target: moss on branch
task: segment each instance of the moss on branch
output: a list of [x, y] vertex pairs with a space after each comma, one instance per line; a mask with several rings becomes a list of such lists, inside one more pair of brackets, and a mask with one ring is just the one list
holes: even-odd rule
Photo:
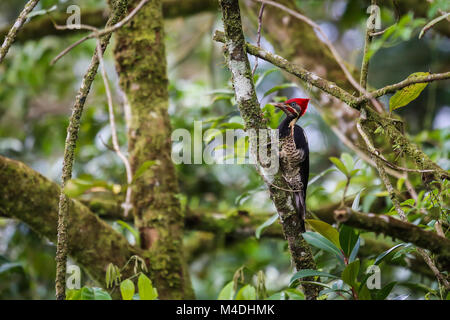
[[[227, 63], [232, 75], [232, 81], [239, 109], [247, 129], [265, 129], [266, 126], [262, 118], [259, 103], [256, 96], [252, 74], [245, 47], [245, 41], [242, 29], [239, 5], [238, 0], [220, 0], [219, 2], [222, 12], [225, 32], [226, 54]], [[287, 188], [286, 183], [278, 172], [270, 183], [266, 182], [269, 188], [270, 194], [279, 215], [285, 237], [287, 240], [292, 259], [298, 270], [307, 269], [315, 269], [315, 263], [310, 248], [301, 235], [299, 216], [295, 211], [290, 193], [283, 191], [272, 186], [275, 185]], [[316, 285], [304, 284], [305, 292], [308, 299], [316, 299], [319, 290]], [[258, 152], [257, 145], [255, 151]]]
[[443, 266], [447, 271], [450, 267], [450, 239], [444, 238], [433, 232], [424, 230], [417, 226], [410, 223], [399, 220], [390, 216], [382, 215], [360, 213], [350, 208], [338, 210], [335, 211], [335, 219], [339, 222], [347, 224], [354, 227], [379, 233], [383, 233], [388, 235], [395, 239], [399, 239], [406, 242], [411, 242], [419, 247], [428, 249], [439, 256], [439, 262], [443, 264]]
[[[9, 182], [0, 184], [0, 211], [1, 215], [22, 221], [28, 225], [40, 235], [56, 243], [57, 229], [58, 195], [61, 189], [57, 184], [49, 180], [24, 164], [4, 157], [0, 156], [0, 181]], [[104, 286], [105, 273], [107, 265], [112, 263], [122, 267], [131, 256], [143, 254], [139, 250], [130, 245], [126, 239], [77, 200], [69, 200], [70, 206], [68, 218], [68, 253], [100, 286]], [[132, 270], [125, 270], [124, 276], [132, 275]]]
[[[185, 270], [182, 246], [182, 240], [184, 223], [183, 216], [177, 196], [179, 190], [174, 166], [171, 159], [171, 127], [168, 112], [168, 81], [166, 69], [166, 56], [164, 42], [164, 24], [161, 0], [150, 0], [139, 12], [131, 22], [116, 32], [117, 39], [114, 54], [121, 87], [125, 94], [130, 108], [131, 117], [128, 130], [129, 158], [133, 174], [148, 161], [158, 161], [157, 165], [146, 171], [133, 183], [132, 201], [136, 227], [139, 231], [141, 247], [145, 250], [145, 256], [154, 275], [153, 280], [162, 299], [175, 299], [192, 298], [193, 294], [188, 275]], [[140, 1], [131, 0], [130, 9], [135, 7]]]
[[[96, 49], [87, 70], [84, 75], [73, 105], [66, 136], [63, 160], [62, 177], [62, 189], [72, 177], [72, 169], [74, 160], [75, 150], [85, 102], [98, 69], [99, 62]], [[59, 198], [58, 229], [56, 259], [56, 296], [59, 301], [65, 299], [65, 283], [67, 247], [67, 227], [70, 202], [67, 196], [61, 191]], [[106, 24], [107, 27], [111, 26], [118, 22], [125, 12], [126, 0], [111, 1], [112, 12]], [[109, 43], [111, 34], [100, 37], [100, 45], [103, 52]]]
[[[355, 106], [356, 98], [332, 82], [320, 77], [313, 73], [306, 70], [300, 66], [292, 63], [280, 56], [266, 51], [266, 50], [259, 48], [249, 43], [245, 43], [246, 51], [250, 54], [269, 62], [278, 67], [299, 78], [307, 83], [316, 87], [334, 97], [335, 97], [351, 106]], [[214, 36], [214, 40], [225, 43], [225, 36], [223, 32], [217, 31]]]
[[[101, 230], [97, 233], [89, 234], [78, 247], [85, 246], [86, 252], [70, 247], [69, 254], [88, 271], [91, 276], [101, 284], [103, 280], [105, 267], [110, 261], [120, 266], [131, 256], [135, 254], [141, 255], [140, 250], [130, 246], [126, 240], [101, 220], [91, 216], [96, 213], [101, 218], [127, 220], [123, 216], [123, 210], [120, 206], [122, 200], [108, 199], [103, 196], [82, 200], [82, 204], [75, 200], [71, 200], [73, 204], [69, 215], [79, 222], [69, 224], [69, 240], [81, 238], [81, 226], [89, 222], [84, 228], [91, 230]], [[14, 179], [16, 184], [0, 186], [0, 215], [19, 220], [29, 225], [39, 234], [46, 237], [52, 241], [56, 240], [56, 233], [57, 195], [60, 191], [60, 187], [23, 163], [0, 156], [0, 179]], [[201, 210], [194, 210], [187, 209], [185, 217], [186, 230], [201, 231], [225, 236], [229, 243], [254, 236], [256, 228], [269, 218], [270, 214], [256, 214], [246, 211], [242, 211], [226, 214]], [[365, 214], [359, 214], [357, 219], [348, 219], [345, 223], [353, 227], [375, 232], [380, 232], [388, 236], [400, 239], [397, 233], [392, 233], [390, 229], [383, 229], [384, 225], [372, 223], [372, 217]], [[314, 214], [324, 221], [334, 223], [334, 211], [340, 206], [337, 204], [328, 206], [315, 210]], [[377, 254], [387, 250], [389, 246], [377, 240], [377, 244], [361, 247], [365, 256]], [[261, 237], [273, 237], [280, 238], [284, 237], [280, 224], [275, 223], [263, 231]], [[430, 275], [429, 269], [416, 257], [411, 266], [411, 270]], [[105, 242], [96, 238], [104, 236], [110, 239], [115, 238], [115, 249], [109, 248], [105, 251], [97, 245]], [[102, 254], [99, 261], [93, 259], [90, 255], [97, 250], [101, 250]], [[421, 233], [425, 242], [429, 233]], [[347, 204], [351, 205], [353, 199], [349, 199]], [[383, 219], [380, 215], [375, 217]], [[121, 257], [118, 253], [126, 255]], [[372, 228], [376, 224], [376, 229]]]

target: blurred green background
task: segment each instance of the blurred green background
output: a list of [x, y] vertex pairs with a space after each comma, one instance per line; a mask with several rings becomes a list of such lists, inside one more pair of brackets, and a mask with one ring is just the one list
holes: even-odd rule
[[[50, 62], [60, 51], [77, 39], [79, 35], [61, 37], [52, 36], [13, 45], [7, 58], [0, 66], [0, 154], [21, 161], [59, 184], [64, 143], [70, 109], [83, 74], [91, 58], [95, 45], [93, 40], [85, 42], [51, 67]], [[193, 132], [193, 121], [203, 120], [204, 130], [215, 124], [223, 129], [225, 123], [241, 123], [231, 92], [228, 71], [225, 67], [221, 45], [212, 41], [213, 31], [222, 27], [219, 13], [208, 12], [186, 18], [166, 20], [166, 47], [170, 85], [170, 113], [173, 129], [185, 128]], [[188, 230], [185, 241], [196, 298], [215, 299], [224, 285], [232, 279], [236, 270], [243, 266], [246, 281], [251, 283], [260, 269], [265, 272], [267, 291], [275, 292], [287, 286], [292, 275], [292, 268], [285, 242], [279, 239], [247, 237], [235, 238]], [[177, 165], [182, 202], [191, 209], [231, 214], [243, 209], [255, 214], [271, 214], [275, 212], [261, 180], [251, 165]], [[40, 237], [23, 223], [0, 218], [0, 299], [52, 299], [54, 295], [55, 245]], [[397, 82], [417, 71], [445, 72], [450, 68], [450, 40], [443, 35], [432, 31], [419, 41], [417, 35], [426, 20], [409, 16], [395, 39], [388, 39], [374, 56], [371, 65], [370, 84], [375, 87]], [[85, 107], [75, 160], [74, 177], [106, 181], [115, 184], [124, 184], [126, 180], [121, 162], [105, 145], [110, 139], [106, 97], [102, 79], [97, 76]], [[448, 81], [431, 83], [418, 99], [397, 113], [405, 119], [412, 140], [422, 145], [427, 154], [445, 169], [449, 169], [450, 87]], [[342, 55], [351, 65], [360, 66], [367, 3], [363, 1], [297, 1], [297, 8], [319, 23]], [[300, 123], [306, 129], [311, 149], [311, 175], [316, 175], [331, 167], [330, 156], [339, 157], [343, 151], [352, 154], [337, 138], [312, 105]], [[399, 281], [391, 296], [407, 294], [409, 298], [423, 298], [428, 291], [438, 288], [433, 278], [401, 266], [402, 260], [410, 253], [406, 252], [395, 259], [399, 263], [383, 265], [382, 282]], [[352, 180], [348, 194], [355, 194], [365, 187], [365, 194], [361, 201], [362, 211], [369, 212], [376, 202], [378, 212], [388, 212], [391, 204], [373, 169], [358, 160], [355, 167], [361, 169]], [[325, 175], [308, 189], [308, 202], [311, 210], [340, 201], [346, 180], [340, 172], [333, 171]], [[269, 72], [256, 88], [263, 106], [277, 97], [308, 96], [308, 89], [286, 86], [265, 97], [265, 93], [276, 86], [289, 83], [281, 71]], [[110, 46], [106, 53], [107, 72], [113, 84], [118, 132], [122, 148], [126, 151], [126, 132], [123, 109], [123, 101], [114, 67]], [[107, 7], [104, 1], [85, 0], [75, 1], [42, 0], [35, 10], [56, 6], [62, 13], [69, 4], [78, 4], [83, 10]], [[26, 1], [2, 0], [0, 4], [0, 28], [12, 23]], [[314, 249], [319, 267], [331, 273], [337, 266], [329, 254]], [[382, 7], [382, 26], [388, 26], [395, 22], [395, 13]], [[255, 26], [246, 20], [244, 26], [250, 42], [255, 43]], [[364, 232], [364, 239], [375, 239], [394, 245], [395, 240]], [[257, 74], [261, 75], [274, 67], [260, 60]], [[263, 37], [262, 46], [272, 52], [274, 47]], [[375, 257], [368, 252], [362, 259], [366, 265]], [[130, 236], [124, 228], [112, 221], [118, 231]], [[89, 285], [89, 279], [84, 275], [82, 284]], [[421, 180], [417, 177], [412, 183], [419, 185]]]

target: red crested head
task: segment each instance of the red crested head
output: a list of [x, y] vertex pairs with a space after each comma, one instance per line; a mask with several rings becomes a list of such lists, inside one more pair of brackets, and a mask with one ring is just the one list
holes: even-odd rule
[[304, 98], [294, 98], [286, 101], [282, 103], [279, 103], [273, 104], [277, 107], [284, 111], [287, 115], [295, 118], [299, 118], [304, 115], [307, 109], [310, 99]]

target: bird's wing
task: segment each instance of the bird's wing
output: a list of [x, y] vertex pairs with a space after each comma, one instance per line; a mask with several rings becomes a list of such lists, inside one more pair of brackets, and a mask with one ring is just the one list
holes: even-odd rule
[[303, 160], [300, 164], [300, 170], [301, 180], [303, 184], [304, 188], [304, 199], [306, 196], [306, 191], [308, 183], [309, 177], [309, 150], [308, 141], [304, 129], [297, 125], [294, 128], [294, 139], [297, 149], [302, 149], [305, 155]]

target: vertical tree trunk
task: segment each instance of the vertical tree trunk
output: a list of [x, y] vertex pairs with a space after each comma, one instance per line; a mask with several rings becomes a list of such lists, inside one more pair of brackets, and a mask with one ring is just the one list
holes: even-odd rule
[[[136, 226], [140, 234], [141, 247], [146, 250], [146, 256], [150, 269], [150, 273], [161, 299], [174, 299], [193, 298], [193, 293], [185, 266], [182, 249], [183, 217], [177, 197], [178, 187], [174, 166], [171, 160], [171, 126], [167, 111], [168, 105], [168, 84], [164, 40], [164, 31], [161, 0], [152, 0], [144, 6], [131, 22], [117, 32], [115, 56], [121, 86], [126, 95], [130, 107], [131, 115], [128, 134], [130, 161], [134, 173], [147, 161], [157, 161], [157, 164], [151, 167], [134, 182], [132, 200]], [[139, 0], [130, 0], [128, 12], [138, 4]]]
[[[228, 66], [232, 75], [232, 81], [239, 110], [242, 117], [245, 123], [246, 129], [266, 129], [266, 126], [262, 120], [261, 111], [254, 87], [253, 79], [247, 54], [245, 51], [245, 40], [242, 28], [240, 10], [238, 0], [220, 0], [219, 4], [221, 8], [226, 39], [226, 49], [225, 54]], [[291, 194], [275, 187], [275, 186], [288, 187], [281, 175], [279, 171], [272, 179], [272, 181], [266, 182], [269, 189], [271, 198], [277, 210], [284, 234], [287, 241], [293, 262], [298, 270], [309, 269], [316, 269], [316, 265], [310, 247], [303, 238], [301, 234], [301, 225], [299, 216], [295, 210], [292, 201]], [[309, 301], [317, 298], [319, 291], [318, 285], [309, 284], [304, 284], [305, 295]], [[258, 163], [259, 170], [264, 171], [262, 163]], [[258, 146], [254, 146], [257, 153]], [[305, 278], [311, 282], [312, 278]]]

